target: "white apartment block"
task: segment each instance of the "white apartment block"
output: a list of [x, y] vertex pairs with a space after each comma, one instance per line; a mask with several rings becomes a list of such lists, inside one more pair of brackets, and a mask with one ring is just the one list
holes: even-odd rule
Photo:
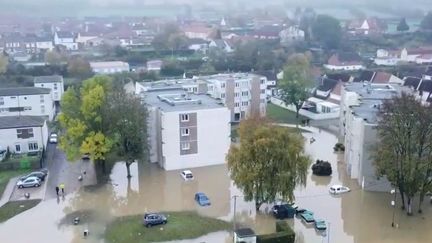
[[6, 117], [0, 117], [0, 149], [9, 149], [10, 152], [15, 153], [25, 153], [30, 152], [39, 151], [46, 148], [48, 139], [48, 129], [45, 117], [35, 116], [10, 116]]
[[64, 93], [64, 84], [63, 77], [58, 75], [54, 75], [52, 76], [43, 76], [35, 77], [34, 80], [34, 87], [44, 88], [48, 88], [51, 89], [51, 93], [53, 101], [58, 102], [60, 102], [62, 97]]
[[117, 61], [110, 61], [108, 62], [90, 62], [90, 66], [91, 66], [93, 72], [97, 74], [109, 74], [125, 72], [129, 72], [130, 70], [129, 64], [125, 62]]
[[158, 164], [166, 170], [175, 170], [220, 164], [224, 164], [230, 145], [230, 111], [224, 106], [217, 101], [205, 95], [199, 95], [186, 92], [181, 86], [172, 86], [172, 87], [149, 89], [141, 94], [148, 106], [149, 117], [148, 120], [148, 130], [150, 149], [150, 161]]
[[29, 87], [21, 87], [17, 88], [0, 88], [0, 117], [9, 116], [43, 116], [51, 120], [53, 119], [55, 111], [55, 105], [51, 93], [51, 89], [47, 88]]
[[345, 158], [347, 173], [351, 179], [355, 179], [364, 190], [371, 191], [390, 191], [391, 186], [386, 178], [378, 178], [375, 168], [372, 156], [372, 151], [377, 141], [377, 132], [376, 127], [378, 123], [378, 119], [377, 115], [383, 101], [401, 93], [402, 91], [409, 92], [409, 89], [395, 84], [350, 83], [343, 86], [341, 94], [340, 111], [340, 134], [345, 146]]

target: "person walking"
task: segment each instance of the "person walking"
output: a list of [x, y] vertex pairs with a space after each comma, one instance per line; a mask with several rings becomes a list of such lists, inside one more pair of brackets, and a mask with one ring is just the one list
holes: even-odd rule
[[55, 187], [56, 193], [56, 195], [59, 196], [59, 187], [57, 186]]
[[61, 183], [59, 186], [60, 190], [61, 188], [62, 194], [63, 195], [64, 195], [64, 191], [65, 187], [64, 183]]

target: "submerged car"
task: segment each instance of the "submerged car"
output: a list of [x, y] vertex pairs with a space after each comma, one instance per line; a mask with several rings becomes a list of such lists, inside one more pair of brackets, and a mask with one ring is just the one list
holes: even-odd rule
[[182, 178], [186, 181], [195, 179], [194, 178], [194, 177], [191, 171], [189, 170], [185, 170], [181, 172], [181, 174]]
[[35, 177], [29, 177], [23, 180], [18, 180], [17, 185], [18, 188], [33, 187], [39, 187], [41, 184], [41, 182], [39, 178]]
[[293, 218], [296, 213], [296, 209], [295, 209], [288, 204], [283, 204], [281, 205], [274, 205], [272, 208], [273, 216], [278, 219], [280, 219]]
[[143, 223], [146, 227], [150, 227], [156, 225], [165, 224], [168, 222], [166, 216], [162, 214], [158, 213], [146, 213], [143, 218]]
[[210, 206], [211, 204], [209, 199], [204, 193], [200, 192], [199, 192], [195, 194], [195, 201], [201, 206]]
[[316, 219], [314, 225], [315, 223], [315, 229], [320, 230], [326, 230], [326, 223], [325, 221], [320, 219]]
[[309, 224], [314, 223], [315, 219], [314, 220], [313, 212], [307, 210], [301, 214], [300, 215], [301, 219], [305, 222]]
[[350, 191], [350, 188], [340, 185], [334, 185], [330, 187], [329, 192], [331, 194], [339, 194], [346, 193]]
[[46, 176], [48, 175], [42, 171], [34, 171], [36, 172], [32, 172], [20, 178], [19, 180], [24, 180], [31, 177], [37, 177], [40, 181], [44, 181]]

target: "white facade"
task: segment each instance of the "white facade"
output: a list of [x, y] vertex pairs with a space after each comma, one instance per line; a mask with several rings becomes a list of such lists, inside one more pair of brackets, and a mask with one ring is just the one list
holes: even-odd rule
[[63, 77], [61, 76], [43, 76], [39, 77], [36, 77], [34, 81], [34, 87], [44, 88], [48, 88], [51, 89], [51, 93], [53, 101], [55, 101], [60, 102], [62, 97], [64, 93], [64, 84]]
[[72, 36], [64, 37], [60, 34], [57, 31], [54, 36], [54, 44], [57, 45], [61, 45], [65, 46], [67, 50], [78, 50], [78, 43], [75, 42], [75, 38]]
[[48, 139], [48, 130], [47, 123], [40, 117], [35, 117], [35, 119], [42, 120], [41, 124], [23, 125], [20, 124], [20, 120], [25, 119], [29, 119], [33, 118], [24, 116], [22, 117], [0, 117], [0, 122], [9, 124], [5, 127], [0, 127], [0, 147], [5, 149], [9, 149], [10, 153], [25, 153], [30, 152], [39, 151], [46, 148]]
[[129, 72], [130, 70], [129, 64], [125, 62], [117, 61], [113, 61], [111, 62], [90, 62], [90, 66], [91, 66], [93, 72], [99, 74], [109, 74], [125, 72]]
[[280, 39], [281, 37], [281, 42], [286, 43], [292, 42], [295, 41], [303, 41], [305, 36], [305, 32], [296, 26], [292, 26], [287, 29], [283, 30], [279, 33]]
[[86, 35], [86, 33], [79, 33], [76, 39], [76, 41], [78, 44], [87, 45], [87, 44], [89, 41], [98, 37], [97, 35]]
[[49, 120], [53, 119], [55, 111], [55, 105], [51, 94], [51, 90], [47, 88], [25, 87], [27, 88], [21, 87], [23, 88], [8, 88], [0, 89], [0, 117], [9, 116], [46, 116]]
[[327, 69], [336, 71], [351, 70], [360, 70], [365, 68], [364, 66], [360, 64], [352, 65], [336, 65], [324, 64], [324, 67]]

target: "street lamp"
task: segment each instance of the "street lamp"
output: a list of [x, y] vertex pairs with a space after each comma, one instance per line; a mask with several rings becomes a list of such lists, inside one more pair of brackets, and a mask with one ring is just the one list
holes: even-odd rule
[[397, 196], [396, 189], [392, 189], [390, 192], [393, 196], [394, 194], [394, 198], [391, 202], [392, 208], [393, 206], [393, 211], [392, 222], [391, 226], [394, 227], [395, 227], [395, 221], [394, 223], [395, 215], [396, 204]]

